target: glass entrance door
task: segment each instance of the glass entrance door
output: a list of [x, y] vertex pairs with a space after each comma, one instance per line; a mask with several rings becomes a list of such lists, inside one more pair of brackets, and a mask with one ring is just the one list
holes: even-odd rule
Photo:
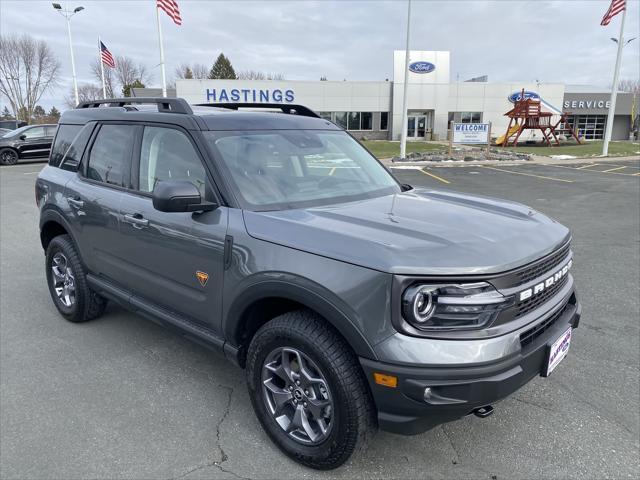
[[407, 139], [425, 139], [427, 132], [431, 127], [430, 122], [430, 118], [427, 112], [423, 113], [417, 114], [409, 114], [407, 121]]
[[410, 138], [415, 138], [416, 136], [416, 117], [413, 117], [409, 116], [408, 118], [407, 131], [407, 137]]

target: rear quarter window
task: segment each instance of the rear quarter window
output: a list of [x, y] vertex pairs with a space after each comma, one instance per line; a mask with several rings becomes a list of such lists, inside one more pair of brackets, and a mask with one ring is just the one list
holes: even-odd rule
[[72, 145], [75, 138], [82, 128], [82, 125], [60, 125], [57, 132], [52, 148], [49, 161], [49, 165], [59, 167], [62, 161], [62, 160]]

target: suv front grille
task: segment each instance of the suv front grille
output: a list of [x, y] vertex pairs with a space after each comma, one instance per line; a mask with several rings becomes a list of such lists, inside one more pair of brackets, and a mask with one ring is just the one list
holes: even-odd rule
[[566, 275], [561, 279], [541, 292], [520, 302], [516, 306], [516, 318], [520, 317], [532, 311], [542, 305], [557, 293], [566, 283], [568, 279], [568, 275]]
[[568, 306], [568, 304], [557, 312], [542, 322], [528, 330], [524, 332], [520, 336], [520, 343], [522, 348], [523, 348], [529, 345], [536, 339], [541, 336], [544, 332], [551, 328], [562, 316], [566, 310]]
[[534, 265], [524, 269], [516, 274], [516, 282], [514, 286], [521, 285], [530, 281], [557, 267], [568, 254], [570, 250], [570, 243], [568, 243], [558, 250]]

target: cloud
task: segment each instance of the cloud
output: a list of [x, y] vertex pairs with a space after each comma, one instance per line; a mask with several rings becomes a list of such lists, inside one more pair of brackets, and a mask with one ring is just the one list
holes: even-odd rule
[[[236, 1], [178, 0], [183, 19], [182, 27], [175, 26], [161, 11], [168, 76], [181, 62], [196, 62], [210, 65], [221, 51], [228, 55], [237, 71], [249, 69], [283, 73], [288, 79], [317, 80], [323, 75], [333, 80], [392, 80], [394, 49], [404, 49], [406, 29], [406, 1]], [[617, 45], [609, 39], [618, 35], [619, 17], [607, 28], [598, 25], [610, 0], [578, 1], [414, 1], [412, 7], [411, 48], [417, 50], [451, 50], [451, 81], [488, 73], [490, 81], [533, 81], [610, 86]], [[97, 55], [98, 34], [115, 55], [127, 55], [145, 64], [153, 74], [155, 85], [160, 81], [158, 46], [154, 2], [150, 0], [109, 1], [79, 1], [68, 6], [82, 5], [86, 8], [71, 21], [79, 83], [92, 81], [88, 65]], [[0, 29], [3, 34], [24, 32], [49, 41], [61, 60], [63, 75], [61, 89], [48, 95], [43, 104], [60, 106], [71, 85], [70, 60], [64, 19], [55, 12], [48, 1], [2, 1], [0, 5]], [[640, 43], [639, 39], [625, 47], [621, 78], [639, 78]], [[628, 0], [626, 37], [640, 37], [639, 0]]]

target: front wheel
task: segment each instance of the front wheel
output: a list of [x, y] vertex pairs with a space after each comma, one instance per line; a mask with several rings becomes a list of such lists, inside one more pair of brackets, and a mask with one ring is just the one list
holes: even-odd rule
[[19, 156], [17, 152], [11, 148], [0, 149], [0, 164], [5, 165], [15, 165], [18, 161]]
[[377, 428], [372, 399], [361, 368], [354, 353], [340, 336], [321, 318], [309, 311], [295, 311], [277, 317], [260, 328], [252, 340], [247, 357], [247, 382], [254, 409], [265, 431], [283, 452], [298, 462], [312, 468], [326, 470], [340, 466], [357, 450], [363, 448]]

